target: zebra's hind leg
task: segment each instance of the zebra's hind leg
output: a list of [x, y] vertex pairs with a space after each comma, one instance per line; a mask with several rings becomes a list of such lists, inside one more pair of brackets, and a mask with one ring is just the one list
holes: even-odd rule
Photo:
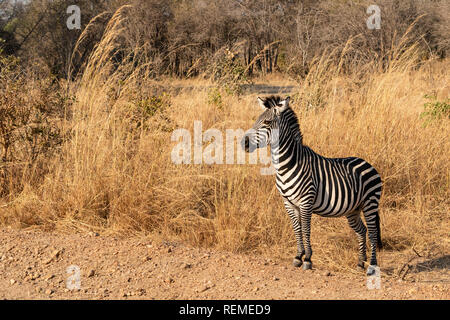
[[292, 204], [286, 200], [284, 202], [286, 210], [291, 220], [297, 244], [297, 254], [293, 260], [293, 267], [300, 267], [303, 263], [302, 259], [305, 253], [305, 249], [304, 249], [302, 237], [301, 222], [299, 218], [299, 210]]
[[366, 234], [367, 230], [360, 216], [360, 212], [355, 212], [347, 216], [347, 219], [350, 226], [353, 229], [357, 236], [359, 248], [358, 251], [358, 263], [357, 267], [364, 270], [364, 264], [367, 260], [366, 249]]
[[300, 206], [300, 218], [301, 224], [302, 234], [304, 238], [305, 246], [305, 257], [303, 263], [303, 269], [305, 270], [312, 269], [312, 263], [311, 258], [312, 254], [312, 250], [310, 242], [310, 226], [311, 222], [312, 210], [310, 203]]
[[366, 202], [363, 211], [364, 216], [367, 226], [369, 237], [371, 249], [370, 265], [367, 270], [367, 275], [371, 275], [375, 273], [377, 266], [377, 260], [376, 253], [377, 245], [381, 247], [381, 242], [380, 231], [378, 199], [376, 197], [372, 197], [369, 201]]

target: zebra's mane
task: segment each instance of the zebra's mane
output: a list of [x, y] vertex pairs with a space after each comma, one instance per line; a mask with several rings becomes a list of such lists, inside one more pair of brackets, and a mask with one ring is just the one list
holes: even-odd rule
[[265, 107], [270, 109], [271, 108], [276, 107], [274, 106], [279, 106], [282, 100], [280, 96], [270, 96], [265, 98], [264, 98], [263, 102]]
[[303, 137], [302, 133], [300, 129], [298, 118], [295, 112], [289, 107], [289, 111], [288, 109], [289, 115], [289, 121], [290, 125], [291, 133], [294, 139], [298, 141], [301, 144], [303, 144]]

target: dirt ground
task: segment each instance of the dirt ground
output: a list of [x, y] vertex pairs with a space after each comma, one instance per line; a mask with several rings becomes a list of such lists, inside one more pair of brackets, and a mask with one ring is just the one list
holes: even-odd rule
[[0, 231], [0, 298], [5, 299], [213, 299], [450, 299], [449, 255], [442, 256], [437, 264], [417, 262], [415, 273], [402, 280], [398, 276], [388, 275], [381, 268], [380, 289], [368, 289], [366, 274], [337, 273], [315, 268], [307, 271], [292, 267], [289, 261], [278, 261], [260, 256], [234, 254], [190, 247], [183, 244], [153, 240], [141, 237], [126, 239], [92, 233], [78, 234], [51, 233], [34, 230], [18, 230], [3, 227]]

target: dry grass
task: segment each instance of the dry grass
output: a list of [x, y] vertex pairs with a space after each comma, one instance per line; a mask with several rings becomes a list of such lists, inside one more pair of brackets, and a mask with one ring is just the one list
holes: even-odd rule
[[[194, 120], [202, 120], [203, 129], [216, 128], [225, 133], [225, 129], [248, 129], [259, 112], [255, 95], [244, 95], [239, 98], [223, 95], [223, 108], [208, 104], [208, 91], [204, 89], [182, 92], [172, 96], [168, 105], [150, 116], [140, 114], [135, 100], [151, 93], [155, 84], [146, 77], [150, 67], [140, 60], [140, 69], [131, 69], [140, 54], [130, 57], [130, 63], [116, 67], [111, 57], [120, 45], [114, 35], [120, 34], [121, 14], [128, 9], [124, 6], [113, 17], [102, 41], [92, 56], [81, 81], [70, 86], [76, 98], [71, 116], [64, 125], [70, 134], [61, 151], [46, 163], [50, 171], [39, 184], [30, 184], [25, 181], [23, 191], [0, 201], [0, 223], [23, 227], [41, 226], [47, 229], [91, 230], [126, 235], [145, 233], [183, 241], [193, 245], [213, 247], [236, 252], [256, 252], [286, 259], [295, 254], [295, 240], [272, 176], [261, 176], [257, 165], [176, 165], [171, 162], [171, 150], [176, 143], [171, 141], [172, 129], [187, 128], [192, 134]], [[339, 74], [339, 65], [325, 59], [317, 60], [306, 80], [301, 83], [292, 105], [299, 117], [305, 143], [319, 153], [330, 157], [359, 156], [373, 164], [384, 178], [384, 191], [381, 204], [381, 225], [386, 251], [381, 253], [381, 266], [385, 252], [404, 252], [413, 248], [422, 252], [435, 248], [448, 253], [450, 171], [448, 163], [450, 147], [449, 120], [445, 118], [425, 126], [419, 116], [425, 102], [424, 94], [434, 93], [441, 101], [449, 96], [449, 61], [431, 61], [418, 66], [413, 51], [408, 51], [394, 57], [387, 71], [345, 76]], [[312, 241], [315, 263], [336, 270], [352, 270], [357, 258], [356, 238], [344, 219], [326, 219], [314, 216], [312, 224]], [[274, 82], [281, 82], [279, 75]]]

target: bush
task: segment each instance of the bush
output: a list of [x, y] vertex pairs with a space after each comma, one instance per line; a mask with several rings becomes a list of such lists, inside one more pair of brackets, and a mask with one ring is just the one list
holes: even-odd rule
[[141, 97], [133, 100], [133, 118], [136, 128], [140, 128], [145, 129], [148, 127], [148, 120], [153, 117], [158, 113], [162, 114], [171, 104], [171, 96], [165, 92], [161, 92], [163, 93]]
[[[4, 194], [22, 186], [19, 179], [11, 180], [15, 177], [23, 176], [28, 168], [39, 166], [37, 162], [53, 154], [62, 141], [62, 132], [59, 123], [64, 116], [64, 112], [71, 99], [61, 94], [61, 90], [53, 78], [31, 80], [19, 69], [19, 60], [10, 56], [6, 57], [0, 57], [0, 147], [0, 174], [1, 178], [0, 193]], [[35, 172], [35, 176], [41, 176], [43, 172]]]
[[425, 98], [430, 100], [424, 104], [424, 112], [421, 113], [420, 117], [425, 120], [424, 124], [426, 125], [433, 121], [443, 119], [450, 119], [450, 98], [445, 101], [438, 101], [436, 96], [430, 95], [425, 95]]
[[233, 95], [238, 95], [242, 94], [242, 85], [248, 82], [245, 68], [239, 60], [237, 55], [230, 50], [226, 49], [224, 54], [219, 54], [219, 57], [217, 63], [213, 65], [213, 71], [212, 69], [213, 78], [217, 83], [219, 87], [224, 90], [226, 94]]
[[219, 108], [220, 109], [222, 109], [223, 105], [222, 96], [220, 91], [218, 87], [213, 87], [209, 89], [208, 90], [208, 103], [209, 105], [213, 105]]

